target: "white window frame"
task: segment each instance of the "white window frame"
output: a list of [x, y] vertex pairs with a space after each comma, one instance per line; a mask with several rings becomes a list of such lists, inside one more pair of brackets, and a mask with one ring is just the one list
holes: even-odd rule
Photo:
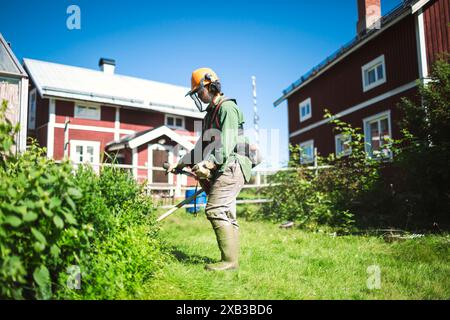
[[[86, 104], [80, 103], [76, 103], [74, 107], [74, 118], [84, 119], [99, 120], [101, 119], [101, 107], [100, 105]], [[97, 112], [93, 116], [87, 115], [80, 115], [80, 108], [95, 108]]]
[[[176, 152], [177, 160], [178, 161], [180, 161], [189, 151], [184, 148], [180, 146]], [[188, 185], [187, 184], [187, 175], [178, 175], [177, 178], [177, 185], [179, 185], [179, 187]]]
[[349, 142], [351, 142], [352, 141], [351, 136], [343, 134], [339, 134], [335, 136], [335, 152], [337, 157], [348, 156], [352, 153], [351, 145], [349, 149], [345, 151], [341, 150], [339, 150], [340, 142], [341, 141], [343, 141], [346, 137]]
[[[370, 124], [374, 122], [378, 122], [378, 127], [380, 121], [384, 119], [388, 119], [388, 124], [389, 138], [393, 139], [392, 138], [391, 117], [391, 111], [387, 110], [372, 116], [363, 119], [364, 134], [365, 150], [369, 158], [379, 158], [374, 156], [372, 151], [371, 142], [372, 138], [370, 134]], [[393, 156], [391, 151], [388, 151], [388, 154], [383, 157], [378, 157], [381, 159], [392, 159]]]
[[[370, 90], [387, 82], [386, 66], [385, 61], [385, 57], [386, 56], [382, 55], [368, 63], [362, 67], [362, 77], [363, 91], [366, 92]], [[374, 83], [368, 84], [366, 83], [366, 79], [368, 82], [368, 74], [370, 70], [375, 70], [376, 81]], [[383, 78], [379, 79], [377, 69], [379, 65], [383, 65]]]
[[[179, 116], [171, 114], [166, 114], [165, 117], [165, 125], [170, 128], [177, 129], [185, 129], [185, 119], [183, 116]], [[168, 118], [171, 117], [174, 119], [174, 123], [173, 125], [169, 125], [168, 122]], [[181, 126], [177, 126], [176, 124], [176, 120], [178, 119], [182, 121], [182, 125]]]
[[299, 145], [301, 149], [304, 149], [305, 146], [311, 146], [312, 152], [312, 158], [309, 160], [304, 160], [302, 157], [302, 152], [300, 152], [300, 163], [303, 164], [307, 164], [314, 163], [314, 140], [309, 140], [304, 142], [303, 142]]
[[[29, 96], [29, 105], [28, 124], [28, 129], [34, 130], [36, 127], [36, 118], [37, 98], [37, 91], [38, 90], [34, 89], [30, 91]], [[34, 105], [32, 105], [33, 98], [32, 100], [33, 95], [34, 97]]]
[[[70, 140], [70, 157], [71, 161], [77, 164], [84, 163], [89, 163], [94, 165], [94, 168], [97, 172], [99, 167], [98, 165], [100, 162], [100, 143], [99, 141], [79, 140]], [[77, 159], [74, 159], [74, 158], [76, 154], [76, 147], [79, 146], [85, 147], [92, 146], [94, 151], [93, 156], [93, 162], [81, 162]]]
[[[312, 116], [312, 107], [311, 98], [309, 98], [303, 101], [299, 104], [299, 108], [300, 122], [303, 122], [311, 118]], [[309, 113], [303, 117], [302, 116], [302, 108], [306, 106], [306, 105], [310, 104], [309, 105]]]

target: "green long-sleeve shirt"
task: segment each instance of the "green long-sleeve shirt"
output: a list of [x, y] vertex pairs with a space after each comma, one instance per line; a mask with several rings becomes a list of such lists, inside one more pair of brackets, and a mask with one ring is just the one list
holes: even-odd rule
[[[203, 150], [201, 160], [208, 160], [214, 162], [218, 167], [218, 172], [223, 172], [231, 161], [237, 160], [241, 167], [246, 182], [250, 182], [252, 166], [251, 160], [245, 155], [236, 153], [236, 144], [245, 142], [245, 137], [239, 134], [240, 130], [243, 126], [244, 122], [243, 114], [234, 101], [227, 101], [223, 102], [215, 115], [217, 105], [221, 103], [225, 98], [221, 96], [213, 103], [208, 107], [206, 116], [203, 121], [203, 126], [202, 139], [199, 140], [196, 146], [191, 152], [189, 157], [194, 163], [198, 163], [200, 159], [195, 159], [198, 155], [199, 150]], [[212, 136], [220, 137], [220, 140], [211, 139]]]

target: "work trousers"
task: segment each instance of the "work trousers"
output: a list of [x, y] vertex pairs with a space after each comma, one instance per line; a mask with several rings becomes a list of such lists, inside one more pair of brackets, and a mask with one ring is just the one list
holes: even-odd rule
[[245, 180], [239, 162], [236, 160], [230, 163], [227, 167], [210, 186], [206, 208], [206, 215], [209, 220], [213, 220], [215, 219], [227, 221], [234, 225], [235, 227], [239, 227], [237, 220], [236, 209], [236, 199], [240, 192], [245, 182]]

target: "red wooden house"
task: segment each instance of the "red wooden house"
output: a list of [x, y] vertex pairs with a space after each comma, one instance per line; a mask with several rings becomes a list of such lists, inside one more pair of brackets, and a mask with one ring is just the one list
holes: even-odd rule
[[67, 157], [75, 163], [92, 163], [95, 168], [109, 159], [106, 154], [111, 156], [124, 167], [128, 167], [139, 181], [148, 180], [149, 184], [164, 186], [185, 186], [194, 182], [182, 177], [178, 178], [172, 175], [165, 176], [162, 166], [165, 161], [173, 161], [194, 147], [197, 138], [194, 130], [196, 125], [201, 126], [202, 115], [196, 108], [191, 99], [185, 96], [189, 88], [115, 74], [115, 61], [101, 58], [99, 64], [101, 70], [95, 70], [29, 59], [24, 59], [24, 67], [30, 77], [28, 135], [36, 138], [40, 145], [46, 147], [48, 157], [58, 160]]
[[385, 16], [381, 16], [381, 0], [358, 0], [358, 10], [357, 37], [283, 91], [283, 95], [274, 103], [276, 107], [286, 99], [288, 107], [290, 145], [301, 145], [303, 152], [302, 161], [306, 163], [312, 161], [314, 147], [323, 155], [333, 153], [344, 155], [351, 152], [345, 142], [350, 138], [336, 135], [328, 121], [323, 118], [325, 109], [329, 110], [343, 121], [364, 129], [366, 149], [369, 155], [384, 154], [391, 156], [383, 147], [386, 137], [399, 138], [399, 129], [397, 123], [401, 116], [396, 106], [402, 97], [414, 98], [417, 91], [418, 80], [426, 82], [431, 66], [441, 52], [450, 52], [450, 2], [446, 0], [405, 0]]

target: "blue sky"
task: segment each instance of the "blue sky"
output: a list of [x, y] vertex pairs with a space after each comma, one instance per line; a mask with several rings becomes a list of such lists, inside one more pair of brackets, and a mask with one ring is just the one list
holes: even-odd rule
[[[0, 31], [9, 42], [18, 58], [30, 58], [96, 69], [100, 57], [114, 58], [117, 63], [116, 73], [186, 86], [190, 86], [190, 75], [193, 69], [205, 66], [212, 67], [221, 77], [225, 94], [238, 100], [239, 105], [244, 112], [248, 128], [252, 127], [253, 116], [251, 76], [256, 75], [260, 126], [266, 129], [279, 129], [281, 146], [272, 152], [280, 152], [280, 162], [286, 161], [288, 156], [288, 136], [286, 103], [274, 109], [273, 102], [281, 96], [283, 90], [311, 68], [354, 37], [356, 32], [357, 13], [356, 0], [332, 1], [328, 0], [228, 1], [122, 1], [88, 0], [21, 1], [1, 0], [0, 21]], [[66, 10], [70, 4], [77, 4], [81, 10], [81, 30], [68, 30], [66, 26], [67, 15]], [[386, 12], [398, 4], [401, 0], [382, 0], [382, 12]]]

